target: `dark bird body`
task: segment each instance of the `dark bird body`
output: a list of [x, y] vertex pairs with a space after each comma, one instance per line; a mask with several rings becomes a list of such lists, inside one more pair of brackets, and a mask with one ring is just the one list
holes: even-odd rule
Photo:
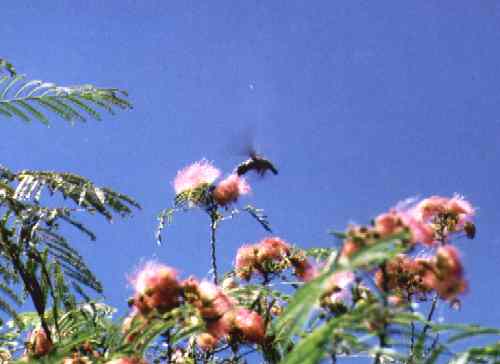
[[241, 176], [247, 173], [248, 171], [253, 170], [258, 174], [262, 176], [269, 170], [274, 174], [277, 175], [278, 171], [272, 162], [259, 155], [255, 153], [251, 153], [250, 158], [243, 162], [238, 165], [236, 169], [236, 173]]

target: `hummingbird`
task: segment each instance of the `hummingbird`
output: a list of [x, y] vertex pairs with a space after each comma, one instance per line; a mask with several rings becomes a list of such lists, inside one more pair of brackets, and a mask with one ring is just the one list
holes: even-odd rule
[[262, 176], [269, 170], [275, 175], [277, 175], [278, 171], [271, 161], [258, 154], [253, 150], [249, 152], [250, 158], [244, 161], [237, 166], [235, 171], [239, 177], [247, 173], [248, 171], [253, 170], [258, 174]]

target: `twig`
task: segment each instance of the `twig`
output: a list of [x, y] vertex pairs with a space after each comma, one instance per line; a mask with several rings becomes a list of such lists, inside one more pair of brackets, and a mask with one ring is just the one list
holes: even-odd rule
[[210, 214], [211, 220], [211, 226], [210, 224], [211, 230], [211, 261], [213, 276], [213, 282], [216, 286], [218, 283], [217, 263], [216, 258], [216, 233], [217, 223], [218, 217], [217, 217], [215, 212], [211, 212]]
[[423, 328], [422, 335], [425, 336], [425, 334], [431, 327], [430, 322], [432, 319], [434, 313], [437, 306], [438, 297], [436, 294], [433, 298], [430, 311], [429, 312], [427, 318], [426, 323]]
[[[388, 306], [387, 294], [389, 290], [387, 279], [387, 275], [386, 264], [387, 263], [383, 262], [380, 267], [382, 274], [382, 281], [383, 305], [384, 313], [382, 330], [379, 333], [379, 344], [380, 348], [384, 348], [388, 346], [387, 343], [387, 329], [388, 325], [385, 318], [385, 311]], [[376, 355], [374, 359], [374, 364], [381, 364], [381, 354], [379, 350]]]

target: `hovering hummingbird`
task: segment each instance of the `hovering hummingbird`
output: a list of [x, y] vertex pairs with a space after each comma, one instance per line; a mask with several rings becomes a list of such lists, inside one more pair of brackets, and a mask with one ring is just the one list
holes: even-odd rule
[[250, 158], [246, 160], [241, 163], [236, 167], [236, 171], [237, 175], [241, 176], [247, 173], [248, 171], [253, 170], [258, 174], [262, 176], [269, 170], [274, 174], [277, 175], [278, 171], [271, 161], [258, 154], [252, 149], [249, 154], [250, 154]]

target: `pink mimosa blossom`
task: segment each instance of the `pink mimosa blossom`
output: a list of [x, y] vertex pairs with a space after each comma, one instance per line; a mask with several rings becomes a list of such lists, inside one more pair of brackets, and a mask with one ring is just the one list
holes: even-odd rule
[[380, 215], [375, 219], [375, 228], [382, 238], [402, 232], [404, 229], [408, 229], [411, 234], [411, 242], [416, 243], [418, 242], [427, 245], [433, 245], [435, 241], [434, 235], [434, 231], [431, 226], [416, 218], [412, 215], [411, 210], [409, 211], [392, 209], [388, 212]]
[[463, 273], [463, 267], [460, 258], [458, 250], [454, 246], [450, 245], [446, 245], [439, 248], [436, 253], [436, 259], [437, 269], [446, 271], [447, 275], [452, 275], [456, 277], [461, 277]]
[[235, 174], [232, 174], [220, 182], [216, 187], [213, 192], [213, 197], [216, 202], [221, 206], [225, 206], [231, 203], [236, 202], [238, 198], [242, 195], [248, 194], [251, 189], [249, 185], [244, 178], [239, 176]]
[[414, 217], [409, 213], [401, 213], [401, 218], [403, 222], [409, 229], [412, 236], [412, 243], [420, 243], [429, 246], [433, 246], [436, 242], [434, 229], [429, 225], [419, 220]]
[[178, 172], [173, 182], [174, 189], [177, 194], [199, 187], [204, 184], [211, 184], [220, 176], [221, 172], [208, 161], [203, 159], [188, 166]]
[[200, 348], [201, 350], [206, 351], [213, 350], [211, 349], [215, 348], [219, 340], [219, 338], [209, 333], [200, 333], [196, 338], [196, 343]]
[[276, 237], [269, 237], [262, 240], [258, 243], [258, 247], [257, 258], [260, 264], [266, 261], [278, 260], [290, 254], [290, 245], [286, 242], [280, 238]]
[[245, 308], [238, 308], [235, 313], [234, 320], [234, 326], [237, 331], [242, 335], [244, 340], [251, 343], [261, 343], [265, 336], [265, 324], [263, 318], [256, 312], [249, 310]]
[[444, 197], [438, 196], [432, 196], [419, 202], [415, 208], [415, 212], [414, 216], [418, 219], [422, 221], [428, 221], [435, 216], [442, 213], [446, 211], [448, 199]]
[[294, 270], [294, 274], [303, 282], [308, 282], [312, 280], [317, 277], [319, 273], [318, 268], [315, 264], [311, 264], [305, 256], [304, 259], [291, 260]]
[[250, 280], [252, 274], [257, 260], [257, 248], [253, 245], [242, 245], [238, 250], [236, 255], [235, 264], [235, 268], [237, 276], [245, 280]]
[[199, 310], [201, 315], [204, 319], [218, 319], [233, 308], [234, 304], [233, 300], [223, 292], [221, 288], [208, 281], [202, 281], [198, 287], [198, 300], [193, 303]]
[[415, 208], [415, 216], [422, 221], [426, 222], [438, 215], [448, 213], [455, 214], [458, 218], [458, 223], [462, 225], [465, 221], [469, 221], [475, 213], [475, 210], [471, 204], [462, 196], [455, 194], [452, 198], [448, 198], [439, 196], [432, 196], [421, 201]]
[[180, 301], [180, 284], [177, 279], [177, 273], [173, 268], [151, 261], [146, 263], [139, 273], [132, 280], [136, 293], [134, 301], [134, 306], [142, 313], [146, 313], [152, 309], [157, 309], [161, 312], [165, 312], [179, 305]]
[[350, 286], [355, 281], [355, 275], [351, 272], [341, 272], [333, 274], [328, 280], [327, 285], [327, 290], [328, 292], [332, 291], [330, 298], [332, 302], [345, 302], [351, 298]]

